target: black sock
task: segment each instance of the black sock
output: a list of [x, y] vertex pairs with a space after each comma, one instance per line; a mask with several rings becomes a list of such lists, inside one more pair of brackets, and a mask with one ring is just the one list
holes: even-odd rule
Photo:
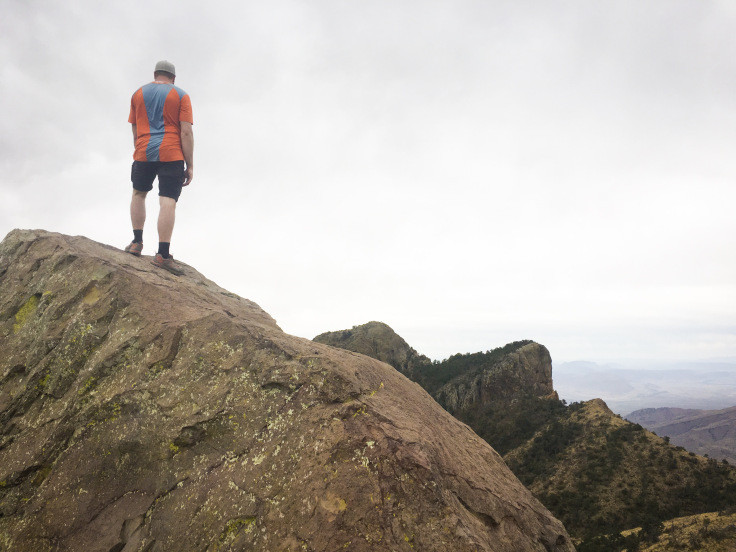
[[135, 229], [133, 230], [134, 236], [133, 243], [142, 243], [142, 239], [143, 231], [142, 229], [137, 230]]
[[160, 253], [164, 259], [169, 258], [169, 252], [170, 242], [159, 242], [159, 248], [158, 253]]

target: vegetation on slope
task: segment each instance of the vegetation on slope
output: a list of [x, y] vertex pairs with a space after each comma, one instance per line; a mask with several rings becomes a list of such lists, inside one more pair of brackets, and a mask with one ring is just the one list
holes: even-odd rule
[[[570, 534], [580, 539], [579, 551], [635, 549], [641, 544], [655, 539], [662, 522], [676, 517], [736, 507], [736, 470], [727, 463], [699, 457], [613, 414], [602, 401], [596, 400], [568, 405], [554, 397], [538, 397], [525, 394], [474, 404], [454, 414], [501, 453], [514, 473], [566, 527]], [[444, 385], [458, 384], [495, 365], [506, 355], [529, 343], [522, 340], [484, 353], [453, 356], [441, 363], [433, 363], [431, 375], [417, 374], [416, 381], [432, 394]], [[625, 537], [619, 536], [619, 531], [636, 526], [643, 527], [642, 532]], [[595, 547], [602, 535], [617, 535], [602, 548]]]
[[[456, 413], [456, 417], [471, 427], [478, 435], [491, 444], [496, 451], [503, 455], [527, 443], [533, 436], [564, 415], [568, 408], [564, 402], [554, 398], [543, 398], [531, 396], [518, 397], [510, 402], [492, 402], [464, 409]], [[549, 435], [553, 436], [554, 442], [544, 444], [550, 452], [555, 449], [572, 436], [564, 437], [569, 432], [577, 433], [573, 427], [550, 431]]]
[[549, 422], [528, 441], [504, 456], [513, 473], [565, 524], [570, 534], [589, 540], [597, 535], [615, 533], [632, 526], [655, 527], [663, 521], [677, 517], [736, 506], [736, 470], [726, 463], [702, 458], [673, 446], [639, 426], [625, 421], [608, 410], [602, 401], [595, 400], [571, 405], [563, 410], [546, 410], [552, 413]]
[[[449, 386], [464, 387], [481, 373], [493, 374], [493, 393], [454, 412], [455, 416], [467, 424], [501, 454], [515, 474], [566, 527], [570, 534], [579, 539], [578, 552], [633, 551], [656, 541], [665, 521], [681, 516], [736, 508], [736, 469], [727, 463], [696, 456], [647, 431], [640, 425], [627, 422], [611, 412], [600, 399], [568, 405], [554, 396], [540, 397], [509, 382], [507, 393], [503, 388], [510, 375], [499, 369], [505, 357], [532, 341], [519, 341], [486, 352], [454, 355], [443, 361], [420, 364], [407, 375], [422, 386], [438, 400], [438, 391]], [[620, 532], [630, 527], [642, 527], [640, 531], [624, 535]]]
[[677, 551], [700, 552], [733, 552], [736, 548], [736, 513], [720, 512], [708, 513], [671, 520], [663, 524], [663, 529], [656, 542], [642, 549], [642, 552], [666, 552]]
[[721, 511], [676, 518], [648, 528], [639, 527], [635, 529], [608, 535], [600, 535], [577, 546], [578, 552], [610, 552], [614, 551], [643, 552], [733, 552], [736, 548], [736, 512]]
[[452, 380], [458, 378], [470, 378], [487, 369], [491, 368], [507, 355], [533, 342], [528, 340], [514, 342], [485, 352], [458, 354], [452, 356], [442, 361], [435, 361], [420, 368], [415, 374], [414, 379], [431, 394], [435, 392]]

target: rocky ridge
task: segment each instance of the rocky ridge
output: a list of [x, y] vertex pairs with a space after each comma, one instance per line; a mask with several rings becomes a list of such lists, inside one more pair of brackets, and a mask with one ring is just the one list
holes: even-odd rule
[[[546, 348], [532, 342], [517, 342], [483, 353], [453, 356], [441, 362], [434, 362], [412, 376], [459, 418], [500, 452], [511, 469], [566, 526], [578, 543], [580, 552], [615, 549], [601, 546], [611, 534], [638, 525], [651, 532], [662, 521], [680, 516], [736, 507], [736, 470], [725, 463], [699, 457], [615, 415], [600, 398], [568, 405], [552, 393], [551, 362]], [[453, 396], [453, 387], [457, 388], [457, 395], [470, 398], [464, 403], [445, 399]]]
[[327, 332], [315, 337], [314, 341], [356, 352], [387, 362], [427, 389], [437, 402], [454, 414], [493, 403], [502, 403], [522, 396], [539, 397], [556, 397], [553, 386], [551, 357], [546, 347], [531, 341], [516, 342], [492, 351], [470, 354], [457, 354], [443, 361], [434, 363], [424, 355], [420, 355], [386, 324], [378, 322], [371, 322], [346, 330]]
[[188, 266], [179, 279], [119, 250], [84, 239], [39, 231], [12, 231], [0, 247], [0, 548], [23, 552], [76, 550], [114, 552], [186, 550], [321, 551], [573, 551], [565, 529], [518, 481], [491, 447], [441, 408], [420, 388], [383, 362], [285, 334], [259, 306], [220, 288]]

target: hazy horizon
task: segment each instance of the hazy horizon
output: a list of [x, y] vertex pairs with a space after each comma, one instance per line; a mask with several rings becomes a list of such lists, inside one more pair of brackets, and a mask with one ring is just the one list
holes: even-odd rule
[[554, 386], [561, 399], [573, 402], [600, 398], [616, 413], [624, 415], [640, 409], [670, 407], [709, 410], [718, 410], [736, 406], [736, 361], [706, 361], [697, 362], [656, 363], [650, 366], [645, 363], [609, 363], [603, 364], [581, 361], [575, 362], [553, 363], [552, 377]]

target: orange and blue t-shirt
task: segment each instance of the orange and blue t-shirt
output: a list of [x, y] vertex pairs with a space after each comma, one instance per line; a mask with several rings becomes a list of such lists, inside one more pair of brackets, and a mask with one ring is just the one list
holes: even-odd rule
[[194, 123], [190, 98], [184, 90], [171, 84], [158, 82], [151, 82], [138, 89], [132, 96], [129, 122], [136, 125], [137, 136], [134, 155], [135, 161], [177, 161], [184, 160], [181, 145], [180, 122]]

